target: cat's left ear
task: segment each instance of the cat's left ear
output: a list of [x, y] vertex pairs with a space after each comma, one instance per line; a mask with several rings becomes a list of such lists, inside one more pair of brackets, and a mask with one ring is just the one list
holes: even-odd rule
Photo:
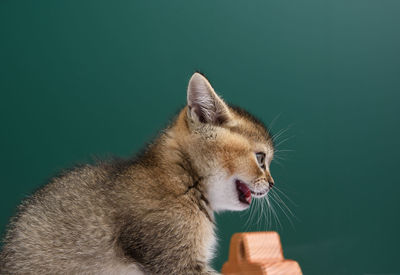
[[209, 123], [219, 125], [229, 122], [231, 119], [231, 115], [228, 107], [223, 101], [216, 93], [209, 82], [204, 76], [199, 73], [194, 73], [191, 78], [189, 82], [187, 93], [188, 115], [194, 120], [203, 123]]

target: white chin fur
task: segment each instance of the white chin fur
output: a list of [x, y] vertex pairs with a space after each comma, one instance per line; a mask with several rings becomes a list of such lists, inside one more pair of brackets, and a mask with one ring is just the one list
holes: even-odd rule
[[233, 177], [228, 177], [223, 173], [210, 177], [207, 184], [208, 188], [208, 198], [211, 206], [213, 210], [217, 212], [226, 210], [237, 211], [241, 211], [246, 209], [251, 205], [248, 205], [239, 201], [238, 193], [236, 187], [236, 185]]

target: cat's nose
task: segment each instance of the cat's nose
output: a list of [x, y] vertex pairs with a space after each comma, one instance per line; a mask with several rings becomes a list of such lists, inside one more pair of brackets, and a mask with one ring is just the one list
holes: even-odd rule
[[267, 180], [269, 184], [269, 188], [272, 188], [274, 185], [274, 181], [272, 177], [273, 176], [268, 175], [270, 176], [267, 178]]

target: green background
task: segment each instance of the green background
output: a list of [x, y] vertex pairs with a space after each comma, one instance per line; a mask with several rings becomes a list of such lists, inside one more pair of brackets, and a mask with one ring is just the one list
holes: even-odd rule
[[0, 162], [1, 205], [0, 226], [2, 234], [9, 219], [20, 201], [57, 172], [76, 163], [92, 161], [93, 157], [131, 156], [160, 131], [185, 102], [187, 81], [194, 70], [200, 70], [206, 74], [215, 88], [227, 101], [244, 107], [267, 123], [275, 120], [272, 130], [276, 133], [283, 129], [280, 148], [283, 152], [281, 163], [273, 162], [271, 170], [277, 185], [293, 202], [281, 196], [294, 214], [289, 220], [278, 206], [274, 203], [281, 225], [264, 217], [259, 219], [259, 210], [247, 224], [249, 213], [225, 213], [218, 215], [219, 248], [213, 266], [218, 269], [227, 258], [229, 239], [234, 232], [261, 230], [278, 230], [281, 236], [286, 257], [298, 260], [305, 274], [400, 274], [399, 258], [400, 232], [399, 210], [400, 102], [400, 0], [265, 0], [245, 1], [223, 0], [201, 1], [23, 1], [1, 0], [0, 5]]

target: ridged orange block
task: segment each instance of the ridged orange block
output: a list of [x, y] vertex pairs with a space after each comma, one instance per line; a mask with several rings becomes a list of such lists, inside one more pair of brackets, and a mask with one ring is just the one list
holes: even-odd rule
[[283, 274], [288, 275], [303, 275], [299, 265], [296, 261], [284, 259], [282, 248], [279, 235], [277, 232], [249, 232], [247, 233], [237, 233], [232, 236], [230, 245], [229, 258], [222, 268], [222, 274], [227, 275], [279, 275]]

